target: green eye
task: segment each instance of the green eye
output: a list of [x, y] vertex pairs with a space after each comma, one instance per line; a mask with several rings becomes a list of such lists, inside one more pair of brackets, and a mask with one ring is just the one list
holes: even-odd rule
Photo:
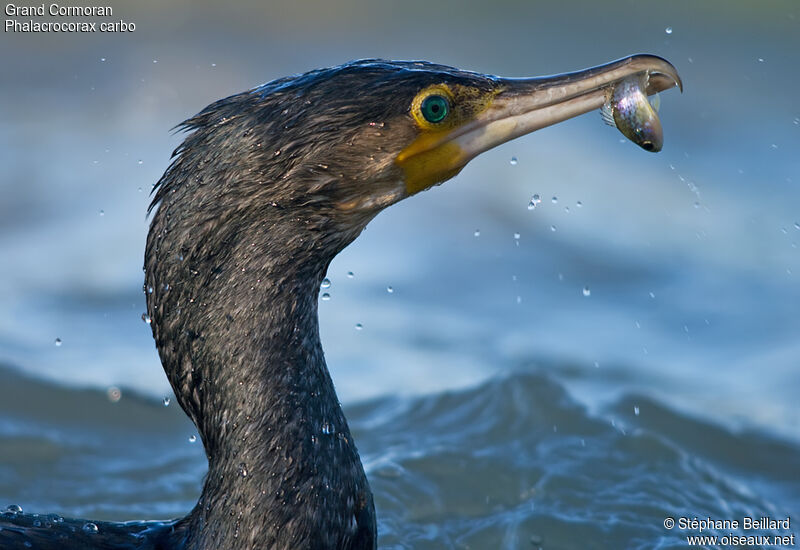
[[423, 116], [429, 123], [436, 123], [440, 122], [446, 118], [449, 112], [450, 105], [448, 99], [440, 95], [430, 95], [424, 99], [420, 108]]

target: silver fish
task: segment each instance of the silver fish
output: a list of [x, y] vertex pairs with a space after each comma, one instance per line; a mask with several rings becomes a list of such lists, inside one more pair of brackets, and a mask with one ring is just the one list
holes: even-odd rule
[[626, 78], [618, 83], [610, 93], [608, 99], [601, 109], [601, 115], [606, 123], [617, 128], [625, 136], [633, 142], [648, 151], [657, 152], [661, 150], [663, 143], [663, 133], [661, 124], [657, 114], [657, 107], [649, 101], [646, 93], [648, 78], [648, 73], [641, 73]]

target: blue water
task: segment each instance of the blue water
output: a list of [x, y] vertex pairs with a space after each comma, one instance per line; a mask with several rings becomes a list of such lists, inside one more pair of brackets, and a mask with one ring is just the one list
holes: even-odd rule
[[[512, 3], [500, 7], [405, 3], [402, 10], [353, 1], [339, 6], [223, 9], [202, 3], [189, 10], [120, 5], [114, 10], [140, 27], [130, 36], [1, 36], [3, 78], [0, 82], [0, 305], [0, 504], [20, 504], [27, 511], [116, 520], [174, 517], [186, 513], [195, 501], [206, 464], [191, 425], [174, 405], [162, 405], [169, 391], [145, 322], [141, 272], [148, 194], [180, 140], [169, 128], [213, 100], [279, 76], [360, 57], [424, 58], [479, 71], [519, 76], [574, 70], [642, 50], [662, 55], [678, 66], [686, 91], [662, 94], [663, 152], [643, 153], [593, 113], [510, 143], [477, 158], [454, 180], [383, 212], [330, 266], [331, 300], [321, 303], [321, 327], [326, 356], [375, 490], [382, 546], [389, 548], [680, 548], [687, 531], [664, 529], [665, 516], [731, 519], [760, 516], [800, 518], [800, 406], [800, 314], [800, 110], [796, 101], [800, 10], [790, 1], [757, 6], [741, 2], [672, 3], [660, 6], [615, 2], [581, 4], [580, 10]], [[543, 200], [533, 211], [527, 208], [534, 193]]]

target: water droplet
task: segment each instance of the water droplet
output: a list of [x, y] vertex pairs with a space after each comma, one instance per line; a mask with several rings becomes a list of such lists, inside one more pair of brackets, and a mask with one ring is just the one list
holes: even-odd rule
[[238, 475], [242, 477], [247, 477], [248, 473], [247, 468], [245, 463], [240, 463], [238, 466], [237, 471]]
[[104, 210], [99, 210], [99, 216], [101, 216], [101, 217], [105, 215], [105, 214]]
[[480, 235], [480, 230], [478, 229], [477, 228], [474, 232], [474, 237], [479, 237]]
[[143, 192], [142, 187], [138, 187], [138, 190], [136, 190], [140, 193]]
[[669, 35], [671, 35], [673, 31], [672, 27], [669, 26], [665, 28], [665, 33]]
[[60, 347], [62, 344], [62, 340], [60, 338], [56, 338], [54, 344], [55, 342], [55, 346]]
[[41, 521], [37, 519], [38, 520], [34, 520], [32, 524], [34, 528], [35, 527], [40, 527], [42, 526], [42, 522]]
[[95, 534], [99, 532], [98, 526], [94, 523], [90, 522], [86, 522], [82, 527], [82, 530], [87, 533], [91, 534]]
[[599, 361], [594, 361], [594, 368], [600, 368], [600, 364]]
[[105, 59], [107, 58], [104, 57], [100, 58], [101, 63], [102, 62], [104, 62], [107, 60]]
[[191, 435], [190, 437], [189, 435], [188, 441], [191, 443], [195, 443], [197, 439], [196, 435]]
[[551, 200], [551, 201], [553, 204], [557, 204], [558, 203], [558, 199], [557, 196], [553, 196]]
[[363, 329], [363, 325], [361, 323], [357, 323], [355, 326], [355, 330], [359, 331]]
[[153, 286], [149, 285], [147, 287], [147, 292], [148, 294], [152, 294], [154, 290]]
[[158, 63], [158, 60], [156, 59], [154, 59], [152, 60], [154, 64]]
[[651, 298], [655, 298], [655, 293], [653, 292], [649, 292], [650, 299]]
[[145, 313], [143, 313], [141, 317], [143, 321], [147, 324], [151, 324], [151, 319], [149, 315]]
[[555, 225], [551, 225], [550, 228], [551, 232], [556, 232], [557, 229]]
[[164, 407], [170, 406], [169, 405], [172, 400], [168, 397], [164, 397], [163, 399], [163, 403]]
[[513, 235], [515, 240], [519, 240], [521, 236], [520, 233], [516, 232], [515, 231], [514, 235]]
[[218, 65], [215, 63], [211, 63], [212, 68], [213, 67], [215, 67]]
[[517, 165], [518, 164], [518, 160], [517, 157], [513, 156], [512, 156], [510, 160], [510, 164], [513, 166]]
[[122, 395], [121, 389], [115, 386], [112, 386], [107, 389], [107, 397], [111, 403], [116, 403], [121, 399]]
[[530, 200], [529, 204], [528, 205], [528, 209], [531, 210], [535, 209], [541, 202], [540, 196], [538, 194], [534, 194]]
[[387, 293], [391, 293], [390, 294], [394, 292], [394, 290], [392, 286], [388, 286], [386, 289]]
[[138, 165], [142, 165], [143, 164], [143, 160], [141, 159], [140, 158], [137, 162]]
[[591, 295], [591, 291], [589, 287], [587, 286], [586, 285], [583, 289], [582, 294], [583, 292], [583, 296], [588, 297]]
[[635, 416], [639, 416], [640, 412], [640, 410], [638, 406], [634, 406], [634, 412]]
[[577, 201], [576, 204], [577, 207], [580, 208], [584, 205], [583, 204], [581, 201]]
[[327, 292], [322, 294], [321, 299], [324, 301], [328, 301], [331, 299], [331, 295]]
[[335, 430], [332, 426], [332, 425], [327, 422], [325, 422], [322, 426], [322, 433], [328, 435], [332, 435], [335, 431]]
[[10, 514], [19, 514], [23, 513], [23, 510], [21, 506], [16, 504], [12, 504], [7, 507], [5, 511], [6, 512]]
[[762, 63], [766, 60], [763, 58], [759, 57], [758, 60], [758, 61]]
[[352, 271], [348, 271], [347, 276], [347, 277], [351, 279], [354, 278], [354, 273]]
[[794, 225], [795, 229], [800, 230], [800, 222], [795, 222]]
[[570, 208], [567, 206], [565, 207], [564, 208], [565, 213], [570, 213]]
[[330, 279], [326, 277], [326, 278], [323, 279], [321, 284], [321, 288], [325, 289], [330, 288], [331, 284], [331, 283]]
[[518, 295], [517, 297], [516, 295], [516, 302], [517, 304], [521, 304], [522, 302], [522, 297]]

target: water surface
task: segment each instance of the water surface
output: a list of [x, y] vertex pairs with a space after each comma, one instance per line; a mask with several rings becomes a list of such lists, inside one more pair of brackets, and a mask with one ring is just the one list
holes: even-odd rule
[[[590, 114], [505, 145], [474, 160], [454, 181], [384, 211], [330, 267], [331, 299], [319, 305], [326, 355], [375, 492], [383, 548], [683, 548], [686, 532], [663, 528], [664, 517], [800, 517], [800, 410], [795, 399], [800, 382], [800, 250], [800, 112], [796, 103], [799, 12], [794, 2], [675, 2], [659, 5], [618, 1], [562, 6], [514, 2], [481, 6], [456, 3], [375, 4], [355, 1], [287, 6], [141, 3], [115, 6], [115, 16], [138, 23], [133, 35], [4, 35], [0, 111], [0, 258], [0, 503], [21, 504], [25, 511], [114, 520], [169, 518], [187, 513], [198, 495], [206, 464], [191, 425], [174, 404], [162, 405], [170, 393], [145, 322], [141, 271], [149, 191], [181, 138], [169, 129], [213, 100], [284, 75], [361, 57], [421, 58], [503, 76], [526, 76], [578, 69], [640, 51], [662, 55], [678, 66], [686, 93], [666, 92], [661, 102], [666, 145], [658, 155], [643, 152]], [[527, 208], [534, 193], [543, 201], [533, 211]]]

